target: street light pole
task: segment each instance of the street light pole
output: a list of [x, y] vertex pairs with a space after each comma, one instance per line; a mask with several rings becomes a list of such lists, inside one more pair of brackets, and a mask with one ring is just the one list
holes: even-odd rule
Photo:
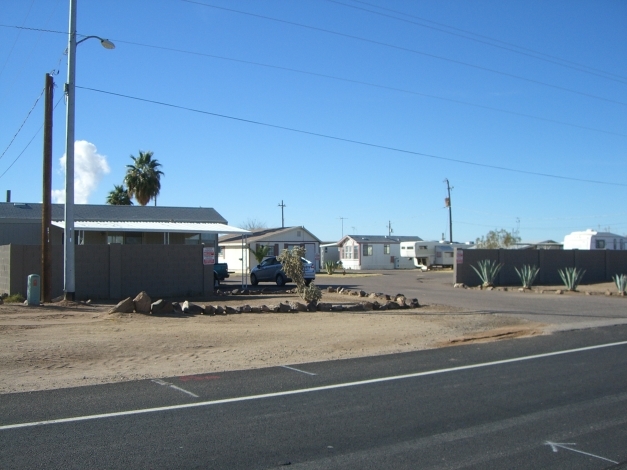
[[66, 152], [65, 173], [65, 204], [64, 219], [65, 223], [64, 234], [64, 300], [75, 300], [75, 252], [74, 229], [74, 151], [75, 129], [75, 70], [76, 60], [75, 56], [76, 50], [76, 0], [70, 0], [68, 44], [68, 66], [67, 81], [65, 85], [66, 101], [66, 137], [65, 148]]
[[75, 79], [76, 57], [76, 46], [87, 39], [98, 38], [105, 49], [111, 49], [115, 47], [109, 40], [94, 36], [87, 36], [77, 42], [76, 37], [76, 18], [77, 0], [70, 0], [69, 9], [69, 25], [67, 55], [68, 59], [67, 83], [65, 84], [66, 102], [66, 131], [65, 152], [66, 156], [65, 173], [64, 248], [64, 300], [75, 300], [75, 241], [74, 218], [74, 152], [75, 130]]

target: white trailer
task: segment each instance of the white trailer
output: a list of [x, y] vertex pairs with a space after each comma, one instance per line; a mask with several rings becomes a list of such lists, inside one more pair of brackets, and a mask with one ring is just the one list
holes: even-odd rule
[[620, 235], [608, 232], [599, 232], [594, 230], [588, 229], [589, 230], [572, 232], [564, 237], [563, 249], [596, 250], [600, 249], [613, 250], [623, 250], [627, 249], [627, 238]]
[[443, 241], [413, 241], [411, 242], [401, 242], [400, 246], [401, 258], [412, 259], [415, 267], [424, 271], [435, 268], [453, 267], [454, 263], [454, 247], [464, 247], [468, 248], [468, 245], [463, 243], [450, 243]]

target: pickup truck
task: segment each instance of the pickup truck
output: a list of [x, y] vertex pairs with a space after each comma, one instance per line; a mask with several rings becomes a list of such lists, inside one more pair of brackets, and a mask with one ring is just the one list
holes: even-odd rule
[[220, 286], [220, 282], [229, 277], [228, 267], [228, 263], [215, 263], [214, 266], [214, 287]]

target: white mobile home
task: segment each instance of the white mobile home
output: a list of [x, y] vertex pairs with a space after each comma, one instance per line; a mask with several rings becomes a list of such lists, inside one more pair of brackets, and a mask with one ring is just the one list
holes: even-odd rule
[[463, 243], [450, 243], [443, 241], [421, 241], [417, 242], [414, 241], [410, 242], [401, 242], [400, 245], [401, 258], [405, 260], [410, 260], [413, 267], [421, 269], [425, 271], [432, 267], [453, 267], [454, 261], [453, 259], [455, 247], [463, 247], [468, 248], [468, 245]]
[[563, 249], [597, 250], [601, 249], [612, 250], [627, 250], [627, 237], [607, 232], [600, 232], [589, 229], [585, 231], [576, 231], [564, 237]]
[[419, 237], [401, 236], [354, 235], [350, 235], [341, 239], [338, 243], [340, 258], [345, 269], [362, 270], [409, 269], [414, 267], [411, 261], [403, 260], [400, 255], [400, 243], [404, 241], [416, 241], [421, 239]]

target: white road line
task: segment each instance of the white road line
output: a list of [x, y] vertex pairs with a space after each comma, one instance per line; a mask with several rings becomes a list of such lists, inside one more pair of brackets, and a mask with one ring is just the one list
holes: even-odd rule
[[317, 374], [305, 371], [292, 367], [284, 365], [283, 365], [279, 367], [281, 367], [292, 370], [298, 372], [313, 376], [317, 375]]
[[125, 411], [75, 417], [23, 423], [0, 426], [0, 431], [28, 427], [75, 422], [135, 415], [184, 409], [263, 399], [338, 389], [406, 379], [494, 366], [575, 353], [613, 347], [627, 345], [627, 341], [618, 342], [527, 356], [476, 364], [415, 373], [345, 383], [279, 392], [192, 403], [152, 408]]
[[170, 383], [163, 381], [159, 379], [153, 379], [152, 382], [156, 383], [163, 386], [167, 386], [174, 389], [196, 398], [199, 398], [199, 396], [182, 388]]
[[618, 464], [619, 462], [600, 456], [590, 453], [568, 447], [568, 446], [577, 445], [574, 443], [555, 443], [550, 441], [546, 441], [544, 445], [548, 445], [552, 448], [553, 452], [557, 453], [559, 448], [582, 454], [588, 456], [607, 461], [611, 463]]

